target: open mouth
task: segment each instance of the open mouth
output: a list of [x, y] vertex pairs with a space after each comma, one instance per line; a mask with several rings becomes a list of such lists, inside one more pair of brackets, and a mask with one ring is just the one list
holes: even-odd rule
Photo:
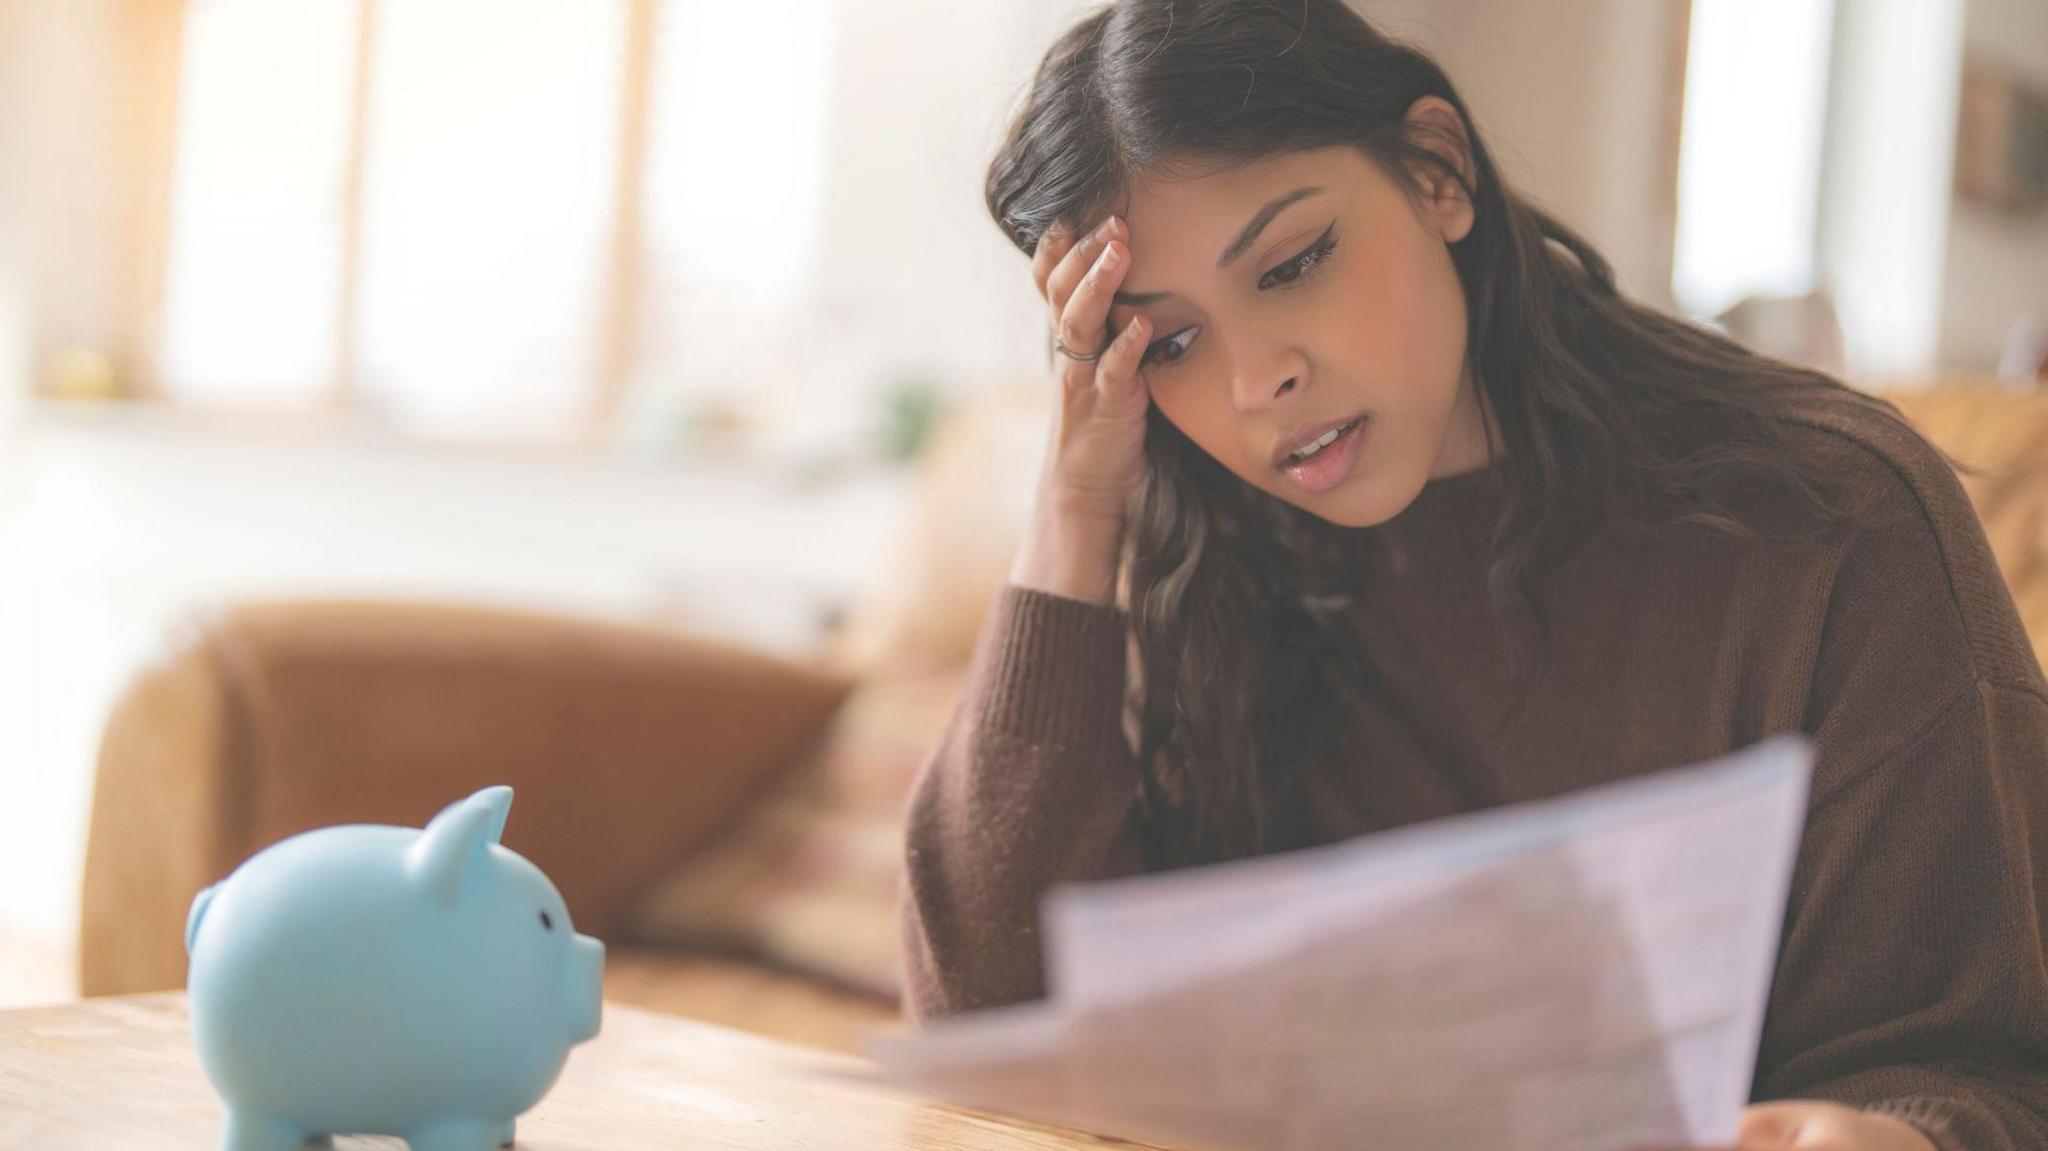
[[1318, 440], [1291, 454], [1286, 458], [1289, 465], [1297, 464], [1313, 458], [1322, 453], [1355, 428], [1366, 417], [1360, 416], [1327, 433]]
[[1352, 473], [1361, 452], [1361, 444], [1370, 429], [1370, 415], [1355, 418], [1287, 457], [1280, 471], [1306, 494], [1320, 494], [1336, 487]]

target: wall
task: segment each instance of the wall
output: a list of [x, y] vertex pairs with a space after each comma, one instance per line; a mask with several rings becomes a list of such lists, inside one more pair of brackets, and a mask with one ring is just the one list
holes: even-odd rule
[[13, 279], [19, 324], [34, 341], [23, 353], [33, 356], [74, 343], [110, 344], [114, 336], [114, 299], [118, 288], [112, 241], [117, 220], [109, 147], [114, 116], [109, 49], [113, 16], [111, 0], [0, 0], [0, 280]]
[[[2013, 317], [2029, 306], [2048, 316], [2048, 210], [2022, 217], [2004, 215], [1958, 200], [1950, 213], [1939, 342], [1943, 361], [1959, 366], [1988, 371], [1996, 366]], [[2040, 91], [2048, 91], [2048, 4], [2040, 0], [1966, 0], [1963, 37], [1966, 52], [2010, 68]]]
[[77, 772], [53, 772], [35, 759], [36, 683], [33, 649], [36, 619], [23, 572], [29, 546], [24, 538], [29, 488], [23, 415], [36, 362], [50, 347], [107, 340], [112, 334], [114, 280], [106, 224], [111, 213], [106, 140], [111, 110], [104, 81], [110, 7], [108, 0], [0, 0], [0, 878], [0, 996], [50, 991], [33, 981], [62, 969], [51, 946], [22, 946], [23, 931], [52, 939], [51, 924], [64, 915], [15, 914], [30, 907], [59, 909], [70, 896], [68, 875], [66, 848], [76, 841], [67, 824], [49, 821], [52, 797], [75, 790]]
[[1065, 0], [1042, 3], [960, 3], [956, 0], [844, 2], [838, 15], [832, 130], [829, 140], [819, 285], [835, 329], [849, 332], [847, 373], [896, 370], [928, 373], [955, 390], [983, 386], [991, 378], [1045, 372], [1045, 310], [1030, 279], [1027, 260], [1000, 232], [983, 207], [984, 172], [1037, 62], [1054, 35], [1094, 5]]
[[1437, 57], [1465, 99], [1507, 179], [1590, 239], [1612, 262], [1624, 292], [1660, 306], [1669, 307], [1675, 202], [1674, 88], [1682, 83], [1682, 59], [1674, 50], [1686, 7], [1668, 0], [1548, 0], [1540, 4], [1474, 0], [1365, 0], [1360, 9], [1389, 32], [1414, 40]]

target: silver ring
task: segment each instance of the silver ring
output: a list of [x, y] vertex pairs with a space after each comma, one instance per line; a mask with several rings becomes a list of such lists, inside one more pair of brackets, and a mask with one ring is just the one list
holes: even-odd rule
[[1108, 350], [1108, 346], [1092, 354], [1077, 353], [1065, 347], [1059, 339], [1055, 338], [1053, 347], [1055, 351], [1077, 361], [1086, 362], [1093, 362], [1099, 359]]

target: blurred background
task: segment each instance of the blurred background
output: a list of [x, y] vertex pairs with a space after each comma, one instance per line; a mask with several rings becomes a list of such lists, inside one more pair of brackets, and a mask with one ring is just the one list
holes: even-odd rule
[[[1045, 44], [1090, 5], [1039, 0], [0, 0], [0, 877], [0, 1005], [75, 995], [80, 887], [101, 737], [124, 688], [229, 604], [304, 597], [467, 604], [605, 621], [655, 633], [715, 638], [795, 661], [817, 660], [897, 575], [932, 473], [933, 430], [996, 397], [1038, 393], [1047, 333], [1025, 264], [984, 215], [981, 171]], [[1627, 291], [1868, 386], [1911, 390], [1958, 378], [2025, 392], [2048, 373], [2048, 0], [1364, 0], [1363, 12], [1439, 54], [1514, 181], [1604, 248]], [[1038, 427], [1019, 416], [1024, 450], [971, 498], [1017, 501], [1035, 474]]]

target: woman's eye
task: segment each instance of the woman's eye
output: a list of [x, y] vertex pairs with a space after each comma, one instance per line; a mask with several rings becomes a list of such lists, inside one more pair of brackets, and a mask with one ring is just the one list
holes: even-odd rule
[[1260, 287], [1291, 285], [1322, 264], [1335, 249], [1337, 241], [1332, 234], [1333, 225], [1306, 251], [1272, 270], [1261, 280]]
[[[1297, 283], [1324, 263], [1337, 246], [1333, 224], [1305, 251], [1270, 271], [1260, 281], [1260, 288], [1289, 286]], [[1200, 327], [1196, 326], [1184, 329], [1149, 346], [1140, 359], [1139, 368], [1171, 367], [1184, 357], [1189, 343]]]
[[1185, 354], [1187, 343], [1200, 328], [1191, 326], [1149, 346], [1140, 359], [1139, 367], [1172, 366]]

